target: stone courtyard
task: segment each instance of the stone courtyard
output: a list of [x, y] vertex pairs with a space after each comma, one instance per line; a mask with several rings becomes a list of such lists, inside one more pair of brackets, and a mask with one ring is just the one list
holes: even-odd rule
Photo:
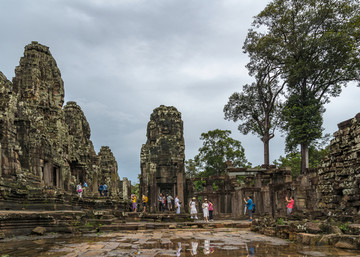
[[45, 237], [18, 238], [17, 240], [10, 239], [5, 241], [0, 241], [0, 246], [3, 254], [10, 256], [64, 256], [68, 257], [103, 256], [142, 256], [146, 257], [165, 256], [212, 256], [216, 257], [225, 256], [360, 256], [360, 251], [342, 250], [329, 247], [319, 247], [303, 246], [299, 244], [295, 244], [288, 241], [255, 233], [245, 229], [240, 230], [232, 228], [212, 229], [196, 229], [162, 230], [141, 230], [136, 233], [132, 231], [113, 232], [95, 235], [93, 234], [80, 237], [68, 237], [64, 236], [56, 237], [51, 236]]

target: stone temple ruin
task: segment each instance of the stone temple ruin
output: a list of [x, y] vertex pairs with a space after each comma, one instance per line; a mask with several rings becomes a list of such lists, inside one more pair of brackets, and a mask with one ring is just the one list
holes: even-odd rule
[[[141, 152], [141, 166], [140, 193], [149, 196], [152, 212], [157, 210], [157, 197], [161, 193], [174, 195], [178, 194], [182, 201], [185, 212], [188, 212], [187, 204], [194, 195], [201, 203], [205, 198], [213, 200], [214, 206], [214, 214], [218, 217], [243, 218], [244, 203], [243, 199], [251, 195], [257, 206], [257, 214], [275, 217], [286, 215], [285, 196], [295, 196], [295, 209], [301, 215], [311, 217], [346, 217], [350, 220], [360, 220], [360, 203], [359, 198], [360, 190], [359, 169], [360, 147], [360, 113], [355, 118], [339, 123], [339, 131], [335, 133], [330, 146], [330, 153], [318, 169], [308, 169], [305, 173], [294, 179], [289, 168], [277, 168], [271, 165], [258, 168], [233, 168], [231, 162], [227, 163], [226, 174], [204, 178], [184, 178], [184, 151], [183, 126], [179, 112], [173, 107], [160, 106], [153, 111], [147, 130], [147, 142], [143, 146]], [[198, 189], [193, 185], [201, 181], [202, 188]]]
[[[228, 161], [225, 174], [204, 178], [186, 178], [184, 169], [185, 147], [181, 114], [175, 107], [161, 106], [153, 110], [147, 128], [147, 142], [141, 147], [139, 202], [143, 193], [149, 197], [148, 213], [138, 213], [128, 212], [131, 183], [125, 178], [120, 181], [117, 163], [109, 146], [103, 146], [97, 154], [90, 139], [90, 127], [80, 106], [71, 100], [64, 106], [64, 86], [59, 69], [48, 48], [36, 42], [26, 45], [24, 54], [15, 70], [15, 77], [10, 82], [0, 71], [0, 238], [28, 234], [40, 230], [51, 232], [97, 232], [130, 229], [177, 228], [176, 224], [168, 225], [153, 221], [181, 221], [180, 227], [192, 228], [193, 222], [189, 219], [187, 204], [193, 196], [201, 202], [206, 198], [213, 201], [215, 219], [245, 219], [243, 198], [251, 194], [256, 205], [256, 215], [258, 219], [251, 224], [252, 230], [289, 239], [317, 238], [316, 234], [307, 235], [303, 232], [327, 233], [334, 228], [326, 223], [334, 219], [350, 223], [347, 236], [336, 234], [328, 243], [351, 239], [353, 249], [360, 249], [360, 113], [353, 118], [340, 123], [330, 146], [330, 152], [317, 169], [310, 169], [296, 178], [291, 177], [291, 169], [265, 165], [259, 168], [244, 168], [234, 167]], [[179, 197], [182, 204], [182, 214], [157, 213], [157, 198], [160, 193]], [[316, 219], [321, 220], [323, 228], [318, 224], [278, 225], [275, 220], [286, 216], [285, 196], [295, 196], [294, 215], [290, 218], [305, 221]], [[76, 184], [85, 181], [89, 184], [81, 199], [75, 193]], [[98, 194], [98, 184], [108, 184], [110, 197], [100, 198]], [[232, 220], [228, 225], [233, 227]]]
[[[39, 194], [39, 197], [44, 196], [44, 192], [50, 192], [55, 198], [57, 194], [75, 194], [76, 184], [86, 181], [88, 185], [85, 196], [97, 196], [99, 183], [108, 183], [111, 196], [123, 198], [123, 184], [129, 187], [128, 183], [122, 183], [117, 172], [117, 163], [109, 147], [103, 147], [97, 155], [90, 139], [90, 127], [82, 110], [75, 102], [70, 101], [63, 108], [64, 98], [64, 85], [59, 68], [47, 47], [36, 42], [33, 42], [25, 47], [24, 55], [15, 70], [15, 76], [11, 82], [0, 72], [0, 193], [0, 206], [4, 209], [22, 209], [31, 208], [31, 200], [24, 204], [23, 200], [33, 194]], [[124, 190], [128, 193], [128, 188]]]
[[147, 142], [142, 146], [141, 153], [141, 166], [140, 189], [140, 195], [144, 194], [149, 196], [150, 211], [157, 211], [157, 198], [160, 193], [179, 197], [180, 201], [184, 201], [185, 183], [185, 172], [184, 168], [185, 154], [185, 147], [183, 135], [183, 122], [181, 119], [181, 113], [174, 107], [169, 107], [162, 105], [155, 109], [151, 115], [147, 128]]

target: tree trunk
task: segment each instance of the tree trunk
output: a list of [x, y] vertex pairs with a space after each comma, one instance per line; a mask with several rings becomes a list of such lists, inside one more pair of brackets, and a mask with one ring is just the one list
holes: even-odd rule
[[304, 174], [307, 168], [309, 168], [309, 153], [308, 144], [302, 143], [304, 144], [301, 144], [301, 174]]
[[263, 143], [264, 145], [264, 165], [268, 166], [269, 164], [269, 141], [271, 140], [267, 139], [264, 139]]

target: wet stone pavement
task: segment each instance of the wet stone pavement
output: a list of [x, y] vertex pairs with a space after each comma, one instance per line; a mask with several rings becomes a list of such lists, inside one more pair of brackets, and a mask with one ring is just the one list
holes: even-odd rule
[[37, 236], [19, 237], [0, 241], [0, 257], [25, 256], [34, 256], [39, 257], [46, 256], [87, 257], [94, 256], [144, 256], [148, 257], [173, 256], [207, 256], [211, 257], [228, 256], [318, 256], [360, 256], [360, 251], [352, 251], [339, 249], [328, 247], [312, 247], [295, 244], [288, 241], [255, 233], [245, 230], [241, 230], [234, 228], [225, 228], [221, 229], [192, 229], [127, 231], [76, 236], [53, 235], [51, 236]]

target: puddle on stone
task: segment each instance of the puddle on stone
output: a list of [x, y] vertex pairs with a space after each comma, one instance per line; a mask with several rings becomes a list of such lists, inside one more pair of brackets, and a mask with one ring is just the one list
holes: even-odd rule
[[194, 229], [190, 230], [170, 230], [138, 231], [125, 231], [113, 233], [106, 233], [95, 235], [69, 236], [60, 235], [56, 236], [40, 237], [31, 236], [6, 239], [0, 241], [0, 256], [15, 257], [21, 256], [52, 257], [64, 256], [71, 257], [96, 256], [144, 256], [148, 257], [183, 256], [207, 256], [211, 257], [230, 256], [281, 256], [288, 257], [299, 256], [303, 257], [342, 256], [360, 256], [360, 251], [353, 251], [321, 246], [313, 247], [305, 246], [289, 242], [289, 241], [257, 234], [249, 231], [240, 231], [236, 229], [220, 230], [209, 230]]

